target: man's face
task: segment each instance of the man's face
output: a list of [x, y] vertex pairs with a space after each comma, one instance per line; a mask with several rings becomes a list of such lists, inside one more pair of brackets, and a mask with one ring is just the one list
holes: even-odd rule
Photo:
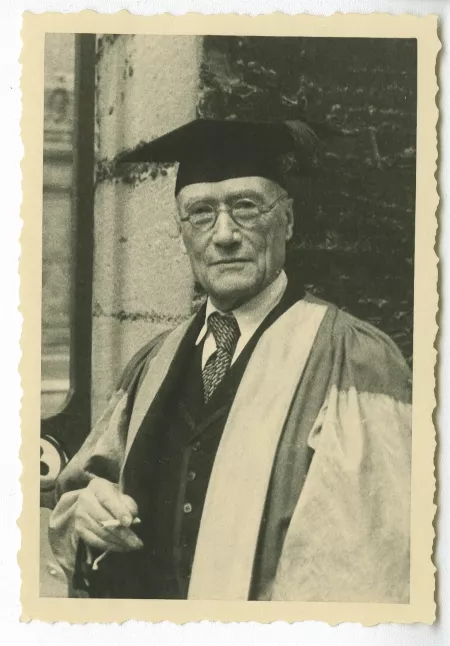
[[[261, 177], [246, 177], [225, 180], [220, 182], [192, 184], [184, 187], [177, 196], [180, 230], [195, 276], [210, 297], [214, 305], [223, 311], [234, 309], [254, 297], [276, 278], [285, 265], [286, 242], [292, 237], [293, 229], [292, 201], [278, 184]], [[263, 208], [271, 206], [279, 197], [283, 198], [268, 213], [264, 213], [249, 227], [239, 226], [230, 216], [230, 207], [241, 200], [250, 200]], [[195, 228], [190, 221], [182, 221], [195, 204], [207, 204], [219, 209], [219, 215], [212, 229], [204, 231]]]

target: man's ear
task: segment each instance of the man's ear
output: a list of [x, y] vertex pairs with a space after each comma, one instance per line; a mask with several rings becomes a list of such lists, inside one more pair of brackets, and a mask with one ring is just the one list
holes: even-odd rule
[[177, 232], [177, 236], [179, 239], [181, 252], [184, 254], [187, 254], [187, 250], [185, 245], [183, 236], [182, 232], [181, 223], [179, 215], [179, 206], [177, 201], [177, 209], [173, 217]]
[[179, 235], [181, 235], [181, 229], [180, 210], [180, 205], [177, 197], [176, 202], [176, 209], [174, 215], [173, 215], [177, 229]]
[[286, 237], [286, 241], [288, 241], [292, 238], [294, 229], [294, 220], [293, 199], [289, 197], [286, 201], [286, 214], [287, 220]]
[[184, 254], [188, 254], [187, 249], [185, 245], [184, 239], [180, 231], [179, 241], [180, 239], [180, 246], [181, 252]]

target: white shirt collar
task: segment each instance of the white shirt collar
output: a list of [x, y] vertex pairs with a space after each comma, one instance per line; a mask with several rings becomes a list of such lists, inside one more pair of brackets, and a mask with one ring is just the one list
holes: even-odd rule
[[[234, 361], [259, 326], [270, 312], [279, 302], [285, 291], [287, 284], [287, 276], [283, 270], [272, 283], [271, 283], [255, 297], [241, 306], [232, 311], [238, 323], [240, 331], [240, 336], [233, 359]], [[206, 307], [205, 322], [196, 340], [196, 345], [200, 344], [202, 340], [206, 337], [202, 363], [203, 367], [209, 357], [216, 349], [214, 337], [208, 330], [207, 322], [210, 314], [215, 311], [219, 311], [208, 298]]]

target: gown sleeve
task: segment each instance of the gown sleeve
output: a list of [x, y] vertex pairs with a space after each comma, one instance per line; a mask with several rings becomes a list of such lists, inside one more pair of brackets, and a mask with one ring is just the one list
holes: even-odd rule
[[79, 494], [93, 478], [100, 477], [118, 484], [123, 461], [132, 403], [141, 379], [165, 337], [166, 332], [154, 339], [137, 353], [128, 364], [106, 409], [95, 425], [79, 450], [61, 473], [56, 484], [56, 495], [57, 503], [51, 515], [49, 525], [49, 541], [55, 557], [68, 577], [74, 572], [77, 557], [78, 539], [74, 531], [74, 512]]
[[409, 603], [410, 541], [411, 441], [411, 373], [398, 348], [386, 335], [369, 324], [339, 312], [335, 320], [332, 338], [333, 363], [329, 389], [320, 416], [320, 424], [315, 424], [308, 441], [315, 454], [289, 526], [278, 567], [271, 599], [311, 601]]

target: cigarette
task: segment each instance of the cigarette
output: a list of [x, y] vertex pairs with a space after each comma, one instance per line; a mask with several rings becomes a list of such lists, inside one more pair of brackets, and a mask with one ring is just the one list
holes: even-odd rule
[[[103, 528], [116, 528], [123, 525], [121, 521], [117, 519], [110, 519], [102, 521], [100, 523]], [[138, 524], [142, 521], [137, 517], [132, 520], [132, 525]]]

